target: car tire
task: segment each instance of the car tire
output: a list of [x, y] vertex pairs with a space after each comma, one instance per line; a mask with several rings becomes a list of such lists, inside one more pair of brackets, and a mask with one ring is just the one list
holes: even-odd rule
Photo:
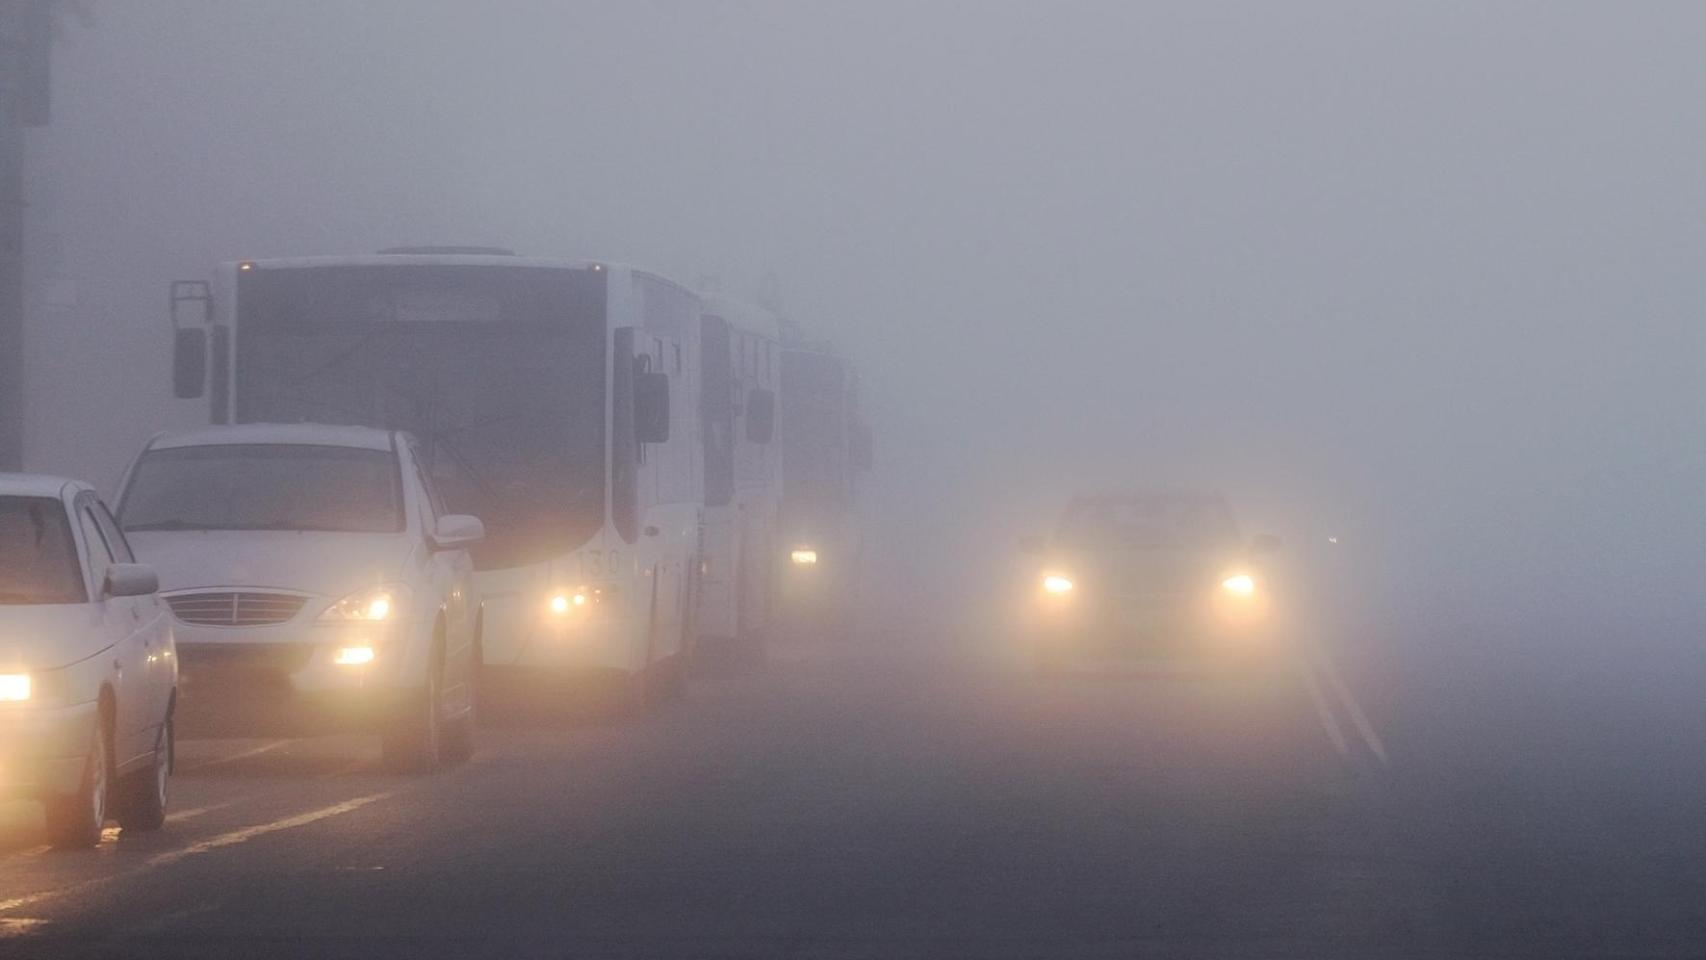
[[448, 763], [463, 763], [471, 758], [475, 749], [475, 733], [478, 723], [480, 692], [483, 653], [477, 644], [472, 653], [472, 665], [466, 682], [468, 709], [463, 716], [444, 725], [442, 756]]
[[425, 687], [404, 697], [401, 708], [381, 737], [381, 754], [386, 766], [398, 772], [426, 772], [436, 769], [442, 763], [444, 748], [444, 725], [442, 719], [442, 653], [436, 653], [428, 672], [428, 681]]
[[97, 724], [81, 782], [77, 791], [69, 796], [52, 798], [46, 805], [47, 838], [50, 845], [59, 849], [87, 849], [99, 844], [108, 812], [112, 780], [112, 764], [108, 733], [104, 720]]
[[127, 831], [151, 832], [160, 829], [165, 823], [168, 800], [168, 784], [175, 754], [175, 732], [172, 718], [169, 713], [162, 726], [151, 762], [147, 768], [128, 775], [120, 780], [115, 815], [121, 827]]

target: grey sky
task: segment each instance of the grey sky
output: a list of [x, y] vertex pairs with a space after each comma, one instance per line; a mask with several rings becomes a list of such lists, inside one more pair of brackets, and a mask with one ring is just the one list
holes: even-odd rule
[[147, 432], [197, 415], [167, 395], [164, 283], [234, 257], [364, 251], [395, 243], [494, 242], [531, 252], [629, 260], [742, 294], [774, 270], [791, 313], [844, 343], [866, 371], [882, 466], [872, 498], [894, 564], [917, 570], [980, 569], [1075, 486], [1179, 475], [1211, 478], [1248, 503], [1253, 527], [1354, 529], [1406, 578], [1410, 602], [1613, 622], [1634, 614], [1683, 634], [1699, 626], [1698, 576], [1706, 557], [1701, 312], [1706, 241], [1706, 15], [1696, 5], [1417, 4], [395, 3], [104, 2], [59, 52], [55, 125], [34, 138], [39, 266], [31, 347], [33, 466], [82, 474], [106, 485]]

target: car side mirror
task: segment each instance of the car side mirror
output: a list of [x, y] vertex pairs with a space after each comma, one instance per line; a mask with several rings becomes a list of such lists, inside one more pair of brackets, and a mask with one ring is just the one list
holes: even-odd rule
[[477, 543], [485, 538], [485, 529], [481, 520], [475, 516], [459, 514], [441, 516], [437, 521], [431, 539], [434, 547], [443, 550], [455, 549]]
[[749, 392], [745, 406], [746, 424], [747, 441], [758, 444], [768, 444], [773, 440], [775, 423], [775, 393], [771, 390], [763, 388], [755, 388]]
[[1252, 554], [1260, 556], [1277, 554], [1283, 550], [1283, 542], [1279, 537], [1268, 534], [1261, 534], [1252, 538], [1250, 548]]
[[1020, 538], [1018, 544], [1020, 552], [1031, 555], [1039, 555], [1045, 551], [1046, 543], [1044, 537], [1036, 535], [1028, 535]]
[[174, 331], [173, 356], [173, 384], [174, 396], [178, 399], [194, 399], [202, 397], [206, 388], [208, 351], [206, 330], [201, 328], [183, 327]]
[[115, 598], [144, 596], [156, 593], [158, 589], [158, 579], [154, 570], [146, 564], [134, 563], [116, 563], [109, 566], [103, 588], [104, 595]]
[[655, 372], [642, 372], [636, 374], [634, 385], [634, 419], [635, 439], [642, 443], [661, 443], [669, 441], [670, 423], [669, 382], [667, 374]]

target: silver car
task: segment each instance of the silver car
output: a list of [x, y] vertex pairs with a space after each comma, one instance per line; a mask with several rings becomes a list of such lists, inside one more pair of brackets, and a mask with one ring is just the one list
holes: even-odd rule
[[126, 829], [155, 830], [164, 823], [174, 744], [173, 718], [178, 668], [171, 623], [151, 569], [135, 562], [125, 538], [97, 494], [85, 484], [47, 476], [0, 475], [0, 795], [43, 801], [50, 843], [62, 847], [89, 847], [98, 843], [110, 815]]
[[295, 424], [216, 427], [153, 438], [128, 472], [120, 503], [122, 522], [141, 555], [159, 571], [163, 596], [173, 615], [184, 664], [182, 731], [188, 737], [297, 736], [352, 732], [377, 732], [388, 764], [419, 771], [469, 757], [473, 745], [482, 619], [467, 547], [484, 536], [478, 518], [447, 513], [422, 469], [416, 445], [406, 434], [356, 427]]

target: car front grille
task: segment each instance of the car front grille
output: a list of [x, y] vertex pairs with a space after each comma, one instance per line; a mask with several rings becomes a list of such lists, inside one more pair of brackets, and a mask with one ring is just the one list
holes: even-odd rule
[[279, 624], [289, 621], [298, 614], [306, 601], [304, 596], [267, 592], [199, 592], [171, 596], [166, 599], [176, 618], [182, 622], [195, 625], [247, 627]]

